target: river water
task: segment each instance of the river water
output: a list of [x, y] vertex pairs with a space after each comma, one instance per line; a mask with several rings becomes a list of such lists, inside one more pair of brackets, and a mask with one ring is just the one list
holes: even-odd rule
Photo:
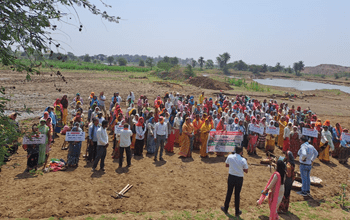
[[295, 88], [295, 89], [304, 91], [309, 90], [314, 90], [319, 89], [317, 90], [328, 89], [338, 89], [342, 91], [350, 94], [350, 87], [330, 84], [320, 83], [305, 81], [294, 80], [284, 79], [271, 79], [267, 78], [269, 79], [255, 79], [253, 80], [263, 85], [275, 86], [282, 87], [286, 87]]

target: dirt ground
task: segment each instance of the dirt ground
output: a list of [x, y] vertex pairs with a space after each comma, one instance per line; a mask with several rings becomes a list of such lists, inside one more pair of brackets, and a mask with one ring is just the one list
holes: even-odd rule
[[[97, 215], [106, 213], [137, 212], [155, 212], [165, 210], [192, 210], [217, 208], [222, 206], [226, 195], [228, 168], [225, 168], [225, 157], [217, 157], [213, 155], [206, 159], [201, 159], [198, 152], [194, 152], [193, 159], [178, 159], [179, 148], [175, 148], [175, 154], [165, 154], [165, 162], [154, 162], [152, 155], [146, 155], [144, 150], [143, 157], [132, 157], [132, 167], [118, 169], [118, 161], [114, 161], [110, 156], [112, 149], [108, 148], [105, 168], [106, 172], [99, 171], [92, 173], [90, 164], [86, 164], [81, 155], [79, 168], [33, 176], [24, 172], [26, 165], [26, 152], [20, 148], [18, 152], [8, 164], [3, 166], [0, 175], [0, 218], [25, 218], [36, 219], [53, 217], [62, 218], [71, 218], [84, 215]], [[195, 86], [153, 82], [147, 79], [130, 79], [125, 73], [97, 72], [62, 72], [69, 84], [58, 81], [48, 73], [41, 76], [33, 76], [33, 82], [22, 82], [26, 75], [10, 71], [0, 71], [1, 84], [7, 88], [8, 94], [12, 98], [11, 109], [20, 109], [24, 104], [34, 110], [43, 111], [45, 107], [53, 104], [55, 99], [67, 94], [70, 101], [78, 91], [86, 101], [91, 91], [97, 92], [104, 91], [108, 101], [115, 92], [119, 92], [124, 100], [130, 91], [134, 92], [136, 96], [147, 95], [151, 101], [158, 95], [163, 96], [168, 90], [193, 95], [197, 99], [202, 90]], [[329, 119], [333, 125], [339, 121], [343, 127], [350, 128], [350, 105], [349, 94], [318, 91], [311, 91], [304, 94], [316, 94], [316, 96], [288, 101], [277, 98], [278, 102], [284, 101], [303, 108], [309, 107], [315, 111], [323, 121]], [[310, 175], [323, 179], [322, 187], [311, 186], [312, 199], [307, 202], [317, 207], [321, 201], [337, 195], [340, 191], [340, 184], [344, 183], [350, 186], [350, 166], [339, 164], [337, 160], [331, 159], [331, 164], [323, 164], [317, 158]], [[262, 191], [271, 175], [269, 167], [249, 165], [249, 173], [245, 175], [241, 197], [241, 209], [252, 210]], [[52, 147], [50, 158], [67, 159], [67, 151], [60, 150], [65, 137], [60, 135]], [[117, 200], [109, 196], [120, 190], [129, 183], [135, 186], [127, 193], [131, 198]], [[249, 164], [255, 164], [260, 163], [260, 159], [266, 157], [262, 151], [258, 150], [258, 156], [254, 157], [249, 156], [244, 152]], [[243, 92], [260, 100], [273, 95], [255, 92]], [[291, 195], [291, 201], [304, 201], [304, 197], [297, 195], [294, 190]], [[208, 98], [218, 91], [204, 89]], [[295, 90], [275, 87], [287, 92], [295, 92]], [[232, 90], [227, 92], [231, 94], [243, 93]], [[86, 142], [83, 142], [82, 155], [86, 148]], [[55, 89], [54, 84], [63, 90], [59, 92]], [[276, 154], [281, 155], [281, 151], [277, 150]], [[235, 204], [232, 199], [231, 206]]]

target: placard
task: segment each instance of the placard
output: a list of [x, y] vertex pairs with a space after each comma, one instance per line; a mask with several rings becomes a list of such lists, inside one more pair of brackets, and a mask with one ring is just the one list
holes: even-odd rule
[[350, 133], [344, 133], [343, 131], [342, 136], [342, 140], [346, 140], [344, 141], [350, 142]]
[[123, 129], [124, 129], [124, 125], [115, 125], [115, 129], [114, 130], [115, 134], [120, 134]]
[[84, 141], [85, 139], [85, 132], [81, 132], [67, 131], [66, 134], [65, 141]]
[[243, 133], [241, 132], [236, 132], [210, 131], [207, 146], [207, 152], [234, 152], [236, 146], [239, 146], [243, 140]]
[[302, 135], [306, 136], [313, 137], [317, 138], [318, 136], [318, 131], [314, 129], [310, 128], [303, 128], [302, 131]]
[[261, 127], [257, 125], [251, 124], [250, 123], [249, 129], [250, 131], [255, 132], [262, 135], [264, 132], [264, 127]]
[[41, 144], [45, 144], [46, 140], [46, 135], [42, 134], [40, 134], [39, 137], [34, 136], [30, 138], [25, 136], [23, 138], [23, 143], [21, 144], [26, 145], [24, 144], [28, 145]]
[[279, 127], [271, 126], [270, 127], [266, 127], [266, 133], [268, 134], [279, 135], [280, 129], [279, 131]]

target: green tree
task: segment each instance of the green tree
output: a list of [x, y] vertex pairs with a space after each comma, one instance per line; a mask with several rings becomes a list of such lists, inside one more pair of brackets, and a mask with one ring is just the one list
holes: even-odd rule
[[214, 68], [214, 64], [213, 60], [210, 59], [206, 61], [205, 66], [206, 69], [213, 69]]
[[191, 63], [191, 64], [194, 69], [197, 64], [197, 61], [196, 60], [192, 60]]
[[108, 62], [111, 67], [112, 65], [112, 64], [114, 61], [114, 57], [113, 56], [109, 56], [108, 58], [107, 56], [107, 62]]
[[76, 60], [77, 59], [75, 55], [71, 52], [68, 52], [67, 55], [70, 61], [71, 60]]
[[200, 58], [199, 56], [198, 63], [200, 67], [200, 69], [203, 69], [203, 67], [205, 63], [204, 57], [201, 56]]
[[296, 76], [301, 76], [301, 71], [304, 70], [304, 66], [305, 66], [303, 62], [304, 61], [300, 61], [298, 62], [297, 62], [293, 64], [293, 68], [296, 74]]
[[163, 59], [163, 62], [170, 63], [170, 58], [167, 56], [166, 55]]
[[221, 55], [217, 56], [219, 57], [216, 57], [216, 61], [220, 69], [222, 69], [225, 65], [222, 59]]
[[139, 60], [139, 66], [144, 67], [145, 65], [145, 64], [144, 60], [140, 59], [142, 60]]
[[219, 53], [219, 55], [216, 59], [218, 66], [219, 64], [220, 69], [224, 70], [224, 73], [227, 73], [228, 69], [227, 67], [227, 63], [230, 59], [231, 57], [229, 53], [226, 52], [221, 55]]
[[149, 56], [146, 60], [146, 65], [150, 67], [152, 71], [152, 67], [154, 66], [154, 59], [150, 57]]
[[157, 67], [164, 70], [168, 73], [169, 73], [169, 71], [172, 67], [172, 65], [170, 63], [162, 61], [161, 61], [157, 63]]
[[266, 71], [267, 73], [268, 68], [266, 64], [263, 64], [261, 70], [261, 72], [265, 73]]
[[177, 65], [179, 62], [178, 58], [176, 57], [172, 57], [174, 58], [170, 58], [169, 63], [173, 66]]
[[85, 54], [83, 59], [85, 63], [86, 62], [91, 62], [91, 56], [90, 58], [89, 54]]
[[118, 58], [118, 60], [117, 60], [119, 64], [119, 66], [126, 66], [127, 64], [127, 60], [125, 58], [121, 57], [122, 58]]
[[280, 62], [276, 62], [278, 63], [276, 64], [275, 68], [277, 72], [281, 72], [282, 68], [280, 64]]
[[189, 64], [188, 63], [184, 71], [184, 72], [188, 79], [190, 77], [194, 77], [195, 76], [192, 66]]
[[222, 59], [223, 63], [224, 61], [225, 67], [228, 61], [229, 61], [231, 57], [229, 53], [227, 52], [226, 52], [221, 55]]

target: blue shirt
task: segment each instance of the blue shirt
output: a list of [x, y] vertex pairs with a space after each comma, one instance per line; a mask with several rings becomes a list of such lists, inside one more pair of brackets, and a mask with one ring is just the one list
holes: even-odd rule
[[349, 147], [345, 145], [349, 145], [350, 143], [350, 142], [344, 141], [346, 140], [341, 140], [340, 143], [342, 147], [349, 148]]
[[[97, 138], [96, 134], [98, 129], [100, 126], [97, 125], [96, 127], [93, 123], [91, 126], [90, 124], [89, 131], [89, 137], [90, 141], [91, 139], [94, 141], [92, 142], [97, 142]], [[93, 137], [92, 138], [92, 133], [93, 133]], [[94, 131], [94, 132], [91, 131], [95, 130]]]

